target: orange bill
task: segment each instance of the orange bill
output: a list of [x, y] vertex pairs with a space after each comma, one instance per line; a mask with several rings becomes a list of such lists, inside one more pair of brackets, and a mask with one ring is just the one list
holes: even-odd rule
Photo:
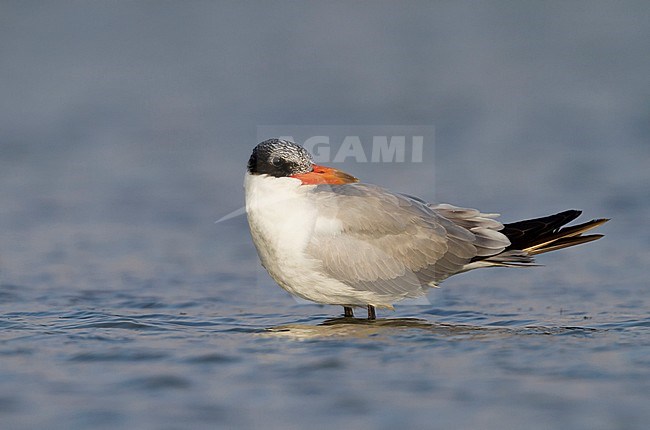
[[296, 178], [301, 180], [303, 184], [309, 185], [318, 184], [327, 184], [338, 185], [358, 182], [359, 180], [353, 176], [346, 173], [340, 170], [333, 168], [314, 164], [311, 172], [292, 175], [291, 177]]

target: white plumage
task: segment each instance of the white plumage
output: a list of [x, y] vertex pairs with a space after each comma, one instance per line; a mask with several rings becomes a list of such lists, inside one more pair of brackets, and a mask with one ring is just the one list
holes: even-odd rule
[[494, 266], [516, 267], [533, 265], [533, 255], [598, 239], [601, 235], [580, 236], [584, 232], [605, 222], [603, 218], [572, 227], [560, 228], [581, 213], [573, 210], [546, 217], [504, 225], [496, 220], [497, 214], [486, 214], [474, 209], [459, 208], [448, 204], [432, 204], [414, 197], [394, 193], [374, 185], [357, 183], [357, 179], [341, 171], [313, 164], [310, 154], [301, 147], [290, 142], [274, 139], [258, 144], [251, 156], [245, 179], [246, 207], [251, 234], [263, 265], [278, 284], [292, 294], [317, 303], [343, 305], [347, 316], [352, 316], [352, 306], [368, 306], [369, 318], [374, 318], [374, 307], [392, 308], [393, 304], [403, 299], [419, 297], [448, 277], [471, 269]]

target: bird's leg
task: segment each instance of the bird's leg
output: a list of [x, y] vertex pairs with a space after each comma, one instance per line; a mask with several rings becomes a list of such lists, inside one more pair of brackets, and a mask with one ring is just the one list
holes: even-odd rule
[[374, 320], [376, 319], [376, 315], [375, 308], [373, 305], [367, 305], [368, 315], [368, 320]]
[[344, 317], [349, 318], [353, 318], [354, 316], [352, 307], [344, 306]]

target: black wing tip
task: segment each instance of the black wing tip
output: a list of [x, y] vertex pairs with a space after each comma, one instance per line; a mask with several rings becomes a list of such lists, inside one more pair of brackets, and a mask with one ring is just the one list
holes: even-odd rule
[[[570, 209], [562, 212], [560, 212], [554, 215], [550, 215], [550, 217], [562, 215], [572, 216], [571, 217], [570, 221], [567, 221], [567, 223], [577, 218], [581, 215], [583, 211], [581, 210], [574, 209]], [[584, 223], [587, 224], [597, 223], [601, 224], [605, 223], [611, 220], [611, 218], [596, 218]]]
[[[550, 217], [558, 216], [565, 214], [570, 215], [570, 219], [563, 224], [565, 225], [579, 217], [583, 211], [575, 209], [571, 209], [559, 213], [555, 215], [551, 215]], [[611, 220], [613, 218], [606, 218], [599, 218], [591, 219], [583, 224], [588, 225], [594, 224], [601, 225]]]
[[584, 211], [580, 210], [574, 209], [568, 209], [570, 210], [563, 211], [558, 213], [554, 215], [550, 215], [549, 217], [556, 217], [560, 218], [561, 217], [566, 219], [565, 224], [570, 222], [574, 220], [579, 217], [582, 213]]
[[530, 250], [535, 249], [537, 253], [541, 253], [541, 248], [552, 248], [551, 243], [566, 237], [575, 237], [608, 221], [608, 218], [599, 218], [580, 224], [570, 226], [566, 226], [582, 214], [582, 210], [570, 209], [554, 214], [543, 217], [525, 220], [513, 223], [504, 224], [504, 228], [501, 232], [507, 236], [511, 241], [511, 245], [505, 249], [515, 249]]

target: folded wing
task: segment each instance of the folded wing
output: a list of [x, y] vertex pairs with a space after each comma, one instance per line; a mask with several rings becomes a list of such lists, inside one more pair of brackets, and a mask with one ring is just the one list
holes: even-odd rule
[[478, 255], [496, 254], [504, 250], [511, 242], [495, 230], [503, 225], [476, 211], [447, 206], [431, 207], [419, 200], [390, 192], [377, 186], [365, 184], [348, 184], [338, 186], [320, 185], [314, 188], [313, 195], [320, 210], [317, 224], [306, 251], [315, 259], [322, 262], [322, 269], [327, 275], [355, 288], [391, 296], [414, 297], [422, 295], [427, 288], [456, 273], [463, 271], [465, 265]]

